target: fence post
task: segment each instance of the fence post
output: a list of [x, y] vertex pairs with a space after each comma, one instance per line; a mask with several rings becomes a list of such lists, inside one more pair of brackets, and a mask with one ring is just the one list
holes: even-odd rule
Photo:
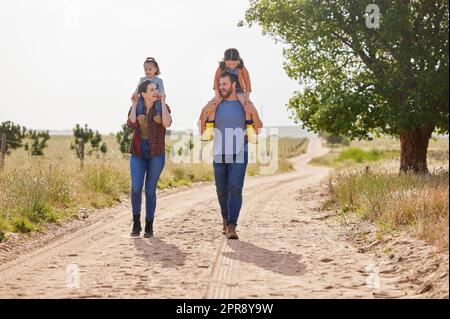
[[3, 170], [5, 161], [6, 151], [6, 133], [1, 133], [0, 151], [0, 171]]

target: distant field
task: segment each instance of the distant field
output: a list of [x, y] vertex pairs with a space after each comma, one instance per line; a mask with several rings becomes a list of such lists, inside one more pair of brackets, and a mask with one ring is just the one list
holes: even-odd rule
[[[331, 149], [330, 153], [319, 158], [316, 158], [311, 161], [311, 165], [323, 165], [332, 167], [337, 169], [341, 169], [358, 164], [376, 166], [378, 161], [383, 161], [383, 165], [386, 166], [388, 161], [391, 168], [399, 167], [400, 151], [400, 140], [389, 138], [383, 138], [370, 141], [351, 141], [349, 146], [337, 145], [328, 145]], [[428, 156], [429, 166], [431, 170], [441, 167], [448, 167], [449, 153], [449, 138], [436, 138], [430, 140], [428, 151]]]
[[[123, 196], [130, 192], [130, 183], [129, 160], [128, 155], [121, 154], [113, 135], [105, 135], [103, 140], [107, 145], [109, 151], [105, 154], [86, 156], [84, 170], [80, 170], [80, 162], [74, 151], [69, 148], [73, 138], [69, 136], [52, 136], [42, 157], [32, 157], [23, 149], [13, 151], [6, 159], [5, 170], [0, 175], [0, 242], [6, 232], [29, 232], [39, 229], [48, 222], [55, 222], [77, 214], [80, 207], [102, 208], [113, 205]], [[167, 155], [166, 164], [158, 184], [160, 189], [213, 180], [213, 172], [211, 163], [199, 163], [191, 164], [181, 163], [175, 164]], [[287, 158], [305, 152], [308, 142], [303, 138], [279, 138], [278, 172], [290, 170], [292, 168]], [[259, 174], [260, 163], [249, 164], [247, 174], [252, 175]], [[167, 141], [167, 146], [174, 143]], [[188, 149], [186, 145], [184, 152]]]

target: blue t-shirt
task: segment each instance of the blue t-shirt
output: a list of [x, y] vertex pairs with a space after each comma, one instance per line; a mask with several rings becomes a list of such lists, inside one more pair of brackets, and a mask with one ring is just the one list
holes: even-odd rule
[[242, 152], [248, 150], [245, 136], [246, 134], [245, 130], [246, 126], [245, 119], [245, 113], [242, 105], [238, 100], [232, 101], [223, 100], [217, 107], [215, 115], [215, 134], [213, 152], [214, 156], [237, 154], [243, 154]]

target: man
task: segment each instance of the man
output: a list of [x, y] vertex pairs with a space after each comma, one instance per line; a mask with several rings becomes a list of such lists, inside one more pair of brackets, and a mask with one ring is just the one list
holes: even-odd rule
[[213, 164], [216, 190], [223, 220], [223, 232], [228, 239], [238, 239], [236, 231], [237, 224], [242, 203], [242, 191], [248, 160], [247, 136], [245, 130], [245, 112], [251, 113], [253, 119], [255, 132], [258, 134], [263, 124], [255, 107], [251, 102], [243, 106], [238, 100], [236, 92], [236, 78], [224, 72], [221, 76], [219, 83], [219, 92], [222, 98], [222, 102], [217, 106], [212, 100], [203, 108], [200, 117], [200, 123], [201, 133], [203, 133], [208, 113], [215, 111], [215, 124], [213, 156]]

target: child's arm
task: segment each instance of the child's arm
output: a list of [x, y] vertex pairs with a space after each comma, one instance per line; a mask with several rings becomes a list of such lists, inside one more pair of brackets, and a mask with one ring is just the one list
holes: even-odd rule
[[160, 93], [165, 95], [165, 90], [163, 80], [160, 78], [158, 78], [158, 90]]
[[248, 99], [252, 90], [251, 85], [251, 83], [250, 76], [247, 68], [244, 66], [242, 70], [244, 80], [245, 84], [245, 92], [247, 96]]
[[140, 79], [133, 94], [132, 93], [132, 98], [137, 97], [138, 95], [138, 90], [140, 85], [143, 81], [144, 78], [140, 78]]
[[138, 96], [138, 87], [136, 87], [136, 89], [133, 93], [131, 97], [132, 98], [134, 98]]

